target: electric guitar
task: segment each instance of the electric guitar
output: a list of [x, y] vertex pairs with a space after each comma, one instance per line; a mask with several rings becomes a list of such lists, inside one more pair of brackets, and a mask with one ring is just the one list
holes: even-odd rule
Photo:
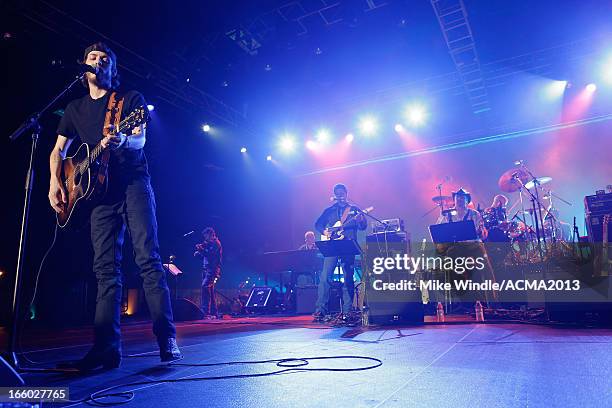
[[346, 218], [343, 224], [343, 222], [339, 220], [332, 226], [326, 228], [323, 235], [321, 235], [321, 241], [334, 240], [339, 240], [344, 239], [344, 227], [350, 220], [354, 219], [357, 215], [362, 214], [367, 214], [375, 209], [371, 206], [362, 211], [356, 213]]
[[[67, 202], [62, 212], [56, 214], [58, 227], [64, 228], [75, 218], [80, 218], [85, 212], [85, 208], [100, 200], [105, 194], [108, 188], [108, 179], [107, 175], [108, 165], [108, 157], [103, 157], [109, 154], [109, 150], [102, 147], [101, 142], [91, 149], [86, 143], [82, 143], [74, 155], [63, 160], [62, 165], [61, 180], [67, 194]], [[148, 111], [143, 105], [134, 110], [118, 124], [117, 128], [112, 130], [111, 134], [125, 133], [144, 123], [148, 120]]]

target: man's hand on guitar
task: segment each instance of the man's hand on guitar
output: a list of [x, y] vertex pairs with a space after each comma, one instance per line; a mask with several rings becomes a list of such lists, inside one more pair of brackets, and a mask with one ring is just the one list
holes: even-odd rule
[[60, 182], [51, 182], [48, 196], [51, 207], [58, 213], [62, 213], [65, 209], [67, 204], [67, 195], [65, 190]]
[[331, 229], [327, 228], [323, 231], [323, 235], [329, 239], [329, 237], [330, 239], [333, 233]]
[[101, 142], [100, 141], [101, 146], [105, 149], [108, 148], [113, 149], [113, 150], [118, 148], [125, 142], [126, 138], [127, 137], [123, 134], [119, 134], [115, 135], [109, 135], [103, 138]]
[[[123, 145], [127, 138], [125, 134], [121, 133], [115, 134], [110, 134], [104, 137], [100, 142], [101, 146], [105, 149], [109, 148], [113, 150], [117, 149]], [[113, 132], [114, 126], [112, 125], [107, 125], [106, 128], [109, 132]]]

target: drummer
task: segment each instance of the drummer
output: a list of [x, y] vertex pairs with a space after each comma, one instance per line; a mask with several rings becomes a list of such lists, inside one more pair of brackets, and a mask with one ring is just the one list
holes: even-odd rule
[[499, 194], [493, 198], [493, 202], [489, 208], [497, 208], [504, 209], [504, 213], [506, 207], [509, 200], [508, 199], [505, 195]]

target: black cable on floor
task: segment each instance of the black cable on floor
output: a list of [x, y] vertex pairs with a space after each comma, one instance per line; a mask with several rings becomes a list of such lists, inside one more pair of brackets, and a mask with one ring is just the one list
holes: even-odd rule
[[[263, 373], [249, 374], [241, 374], [220, 376], [200, 377], [183, 378], [143, 381], [121, 384], [106, 388], [95, 392], [85, 399], [77, 401], [69, 401], [75, 403], [85, 403], [96, 406], [114, 406], [124, 404], [133, 400], [135, 396], [135, 391], [109, 392], [121, 388], [157, 384], [230, 379], [262, 377], [294, 372], [308, 371], [315, 372], [339, 372], [362, 371], [377, 368], [383, 364], [381, 360], [373, 357], [355, 356], [347, 356], [307, 357], [250, 361], [236, 361], [216, 363], [195, 364], [185, 363], [171, 363], [167, 366], [200, 367], [273, 363], [278, 367], [283, 369]], [[365, 360], [374, 362], [375, 363], [367, 366], [351, 368], [305, 368], [310, 361], [319, 360], [337, 360], [342, 359]], [[122, 399], [118, 401], [102, 401], [107, 398], [111, 398]]]

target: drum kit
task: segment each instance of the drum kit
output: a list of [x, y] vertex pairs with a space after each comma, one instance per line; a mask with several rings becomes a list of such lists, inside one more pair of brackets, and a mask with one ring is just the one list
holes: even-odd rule
[[[480, 211], [488, 234], [485, 241], [500, 243], [510, 243], [514, 253], [514, 261], [538, 261], [547, 258], [557, 243], [566, 239], [560, 231], [560, 222], [557, 218], [557, 212], [553, 204], [556, 199], [568, 205], [573, 205], [550, 190], [546, 190], [542, 187], [551, 182], [553, 177], [543, 176], [535, 176], [522, 160], [515, 162], [515, 167], [506, 170], [498, 179], [498, 188], [505, 193], [518, 193], [518, 197], [512, 206], [507, 209], [502, 204]], [[441, 194], [440, 186], [438, 186], [438, 195], [431, 199], [442, 211], [453, 206], [452, 197]], [[541, 200], [546, 200], [546, 206]]]

